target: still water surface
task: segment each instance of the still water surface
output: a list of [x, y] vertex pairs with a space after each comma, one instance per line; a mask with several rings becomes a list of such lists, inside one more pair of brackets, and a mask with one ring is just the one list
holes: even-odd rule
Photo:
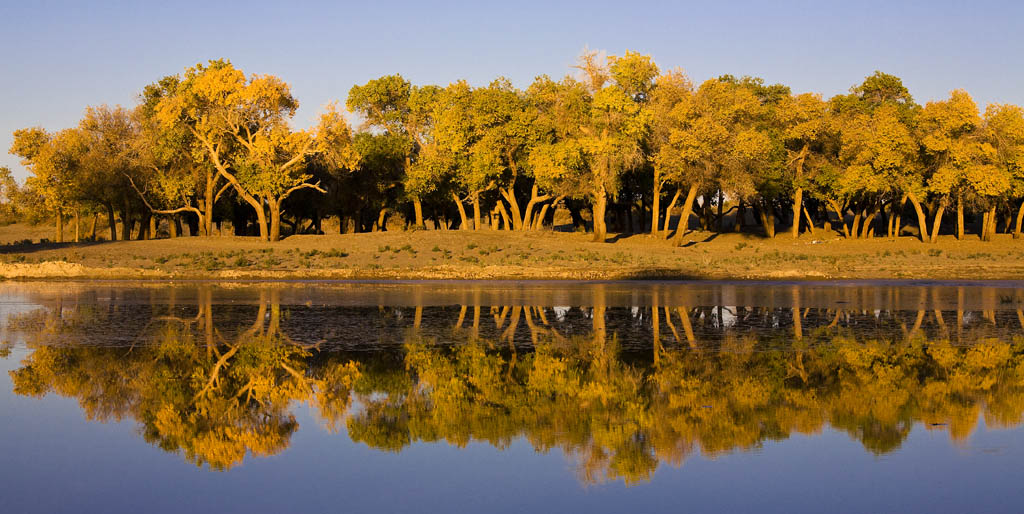
[[0, 283], [0, 456], [0, 512], [900, 512], [1022, 512], [1024, 473], [1024, 283], [965, 284], [947, 283], [500, 283], [413, 283], [175, 284]]

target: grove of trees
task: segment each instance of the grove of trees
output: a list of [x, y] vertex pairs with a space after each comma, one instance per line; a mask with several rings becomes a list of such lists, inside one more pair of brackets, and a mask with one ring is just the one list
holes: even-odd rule
[[98, 237], [97, 221], [105, 217], [108, 240], [185, 235], [213, 235], [215, 222], [230, 221], [237, 235], [255, 235], [272, 241], [291, 233], [323, 233], [323, 219], [335, 217], [340, 231], [371, 232], [405, 222], [406, 229], [537, 230], [552, 226], [556, 209], [567, 210], [575, 229], [590, 231], [598, 242], [611, 233], [647, 232], [680, 244], [688, 230], [756, 232], [772, 238], [782, 228], [793, 236], [833, 229], [846, 238], [899, 237], [905, 231], [931, 243], [943, 232], [964, 239], [970, 231], [986, 241], [999, 231], [1021, 235], [1024, 218], [1024, 108], [991, 103], [982, 112], [966, 90], [952, 90], [948, 99], [918, 105], [899, 78], [877, 71], [846, 93], [827, 99], [757, 78], [726, 75], [695, 84], [679, 69], [661, 70], [649, 56], [627, 51], [622, 57], [586, 52], [579, 58], [577, 73], [557, 80], [541, 75], [523, 91], [502, 77], [480, 88], [459, 80], [446, 86], [413, 84], [399, 75], [387, 75], [350, 88], [345, 106], [361, 123], [353, 129], [335, 104], [325, 108], [315, 127], [300, 130], [291, 126], [298, 104], [287, 83], [272, 75], [246, 74], [225, 60], [209, 61], [145, 86], [135, 107], [90, 106], [77, 126], [56, 131], [35, 127], [16, 130], [10, 152], [21, 157], [31, 174], [23, 186], [6, 179], [1, 194], [6, 215], [52, 220], [59, 243], [70, 220], [76, 240]]

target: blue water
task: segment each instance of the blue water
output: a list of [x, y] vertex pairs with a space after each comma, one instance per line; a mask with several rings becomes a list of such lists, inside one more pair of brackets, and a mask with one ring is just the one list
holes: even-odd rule
[[[135, 418], [102, 422], [87, 420], [78, 400], [52, 392], [41, 398], [14, 395], [10, 374], [35, 351], [24, 335], [5, 329], [12, 350], [0, 365], [0, 456], [0, 512], [11, 512], [680, 512], [1024, 512], [1024, 497], [1019, 491], [1024, 478], [1024, 429], [1018, 424], [1010, 428], [988, 428], [982, 415], [965, 440], [954, 440], [945, 426], [915, 422], [897, 449], [879, 454], [871, 452], [856, 438], [827, 424], [812, 433], [791, 432], [780, 440], [765, 439], [756, 445], [710, 456], [695, 448], [679, 463], [661, 461], [648, 480], [589, 482], [582, 478], [576, 461], [558, 448], [540, 452], [522, 436], [501, 447], [475, 440], [461, 446], [444, 441], [413, 442], [396, 453], [351, 441], [343, 427], [338, 434], [329, 432], [307, 402], [294, 402], [290, 409], [299, 425], [285, 450], [271, 456], [252, 456], [223, 472], [189, 462], [181, 452], [167, 452], [145, 441]], [[54, 291], [36, 294], [25, 286], [6, 294], [8, 313], [14, 305], [52, 307]], [[1007, 325], [1003, 337], [1021, 336], [1020, 326]], [[232, 290], [233, 302], [248, 293]], [[140, 327], [119, 327], [135, 333]]]

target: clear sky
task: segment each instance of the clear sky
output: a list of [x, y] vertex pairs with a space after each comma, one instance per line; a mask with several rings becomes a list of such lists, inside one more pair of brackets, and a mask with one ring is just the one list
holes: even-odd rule
[[[1024, 104], [1024, 1], [806, 1], [763, 0], [759, 2], [559, 1], [374, 2], [202, 1], [125, 2], [1, 0], [0, 9], [0, 145], [9, 149], [13, 129], [39, 125], [51, 131], [75, 125], [88, 104], [133, 104], [144, 85], [210, 58], [227, 58], [248, 73], [275, 74], [290, 83], [301, 105], [294, 124], [309, 127], [322, 106], [333, 99], [343, 102], [351, 86], [385, 74], [400, 73], [414, 82], [445, 84], [461, 78], [480, 86], [501, 75], [523, 88], [537, 75], [565, 76], [584, 46], [617, 55], [628, 49], [650, 54], [663, 69], [680, 66], [697, 82], [726, 73], [758, 76], [791, 86], [795, 92], [814, 91], [827, 97], [844, 92], [877, 69], [900, 76], [918, 102], [944, 98], [954, 88], [966, 88], [982, 108], [988, 102]], [[27, 175], [16, 157], [0, 154], [0, 166], [10, 166], [21, 180]]]

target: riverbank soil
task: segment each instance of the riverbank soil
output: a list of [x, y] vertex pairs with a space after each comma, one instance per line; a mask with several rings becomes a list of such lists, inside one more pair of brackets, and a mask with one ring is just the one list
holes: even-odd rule
[[695, 232], [685, 235], [682, 247], [646, 234], [610, 235], [608, 243], [592, 243], [588, 234], [546, 231], [526, 232], [490, 231], [391, 231], [378, 233], [292, 236], [272, 244], [253, 237], [185, 237], [140, 241], [64, 243], [25, 243], [32, 230], [18, 224], [0, 228], [0, 278], [278, 279], [577, 279], [594, 280], [670, 278], [694, 279], [1024, 279], [1024, 240], [1001, 234], [988, 243], [971, 236], [962, 242], [945, 235], [935, 244], [925, 244], [913, 237], [856, 239], [806, 234], [795, 240], [786, 233], [770, 239], [750, 234]]

